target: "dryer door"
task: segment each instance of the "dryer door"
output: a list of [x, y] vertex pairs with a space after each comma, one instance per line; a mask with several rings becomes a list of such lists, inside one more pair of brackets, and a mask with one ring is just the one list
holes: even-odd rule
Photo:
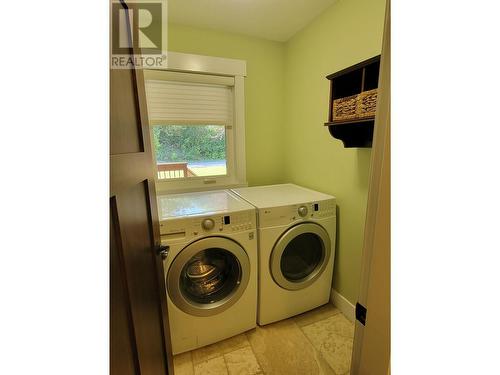
[[289, 290], [297, 290], [302, 289], [312, 284], [324, 271], [331, 255], [331, 241], [325, 229], [319, 225], [314, 223], [302, 223], [288, 229], [278, 240], [275, 245], [271, 254], [270, 263], [270, 268], [272, 276], [276, 283], [282, 287]]
[[224, 237], [207, 237], [194, 242], [185, 247], [176, 257], [170, 265], [166, 280], [169, 295], [173, 303], [180, 309], [189, 314], [197, 316], [208, 316], [218, 314], [233, 305], [240, 297], [248, 284], [250, 273], [250, 263], [249, 258], [244, 249], [239, 244], [232, 240]]

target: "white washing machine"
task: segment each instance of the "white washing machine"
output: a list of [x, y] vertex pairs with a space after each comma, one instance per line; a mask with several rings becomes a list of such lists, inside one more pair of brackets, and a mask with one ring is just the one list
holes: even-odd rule
[[336, 202], [335, 197], [292, 184], [273, 185], [233, 189], [234, 192], [256, 207], [258, 214], [259, 262], [259, 273], [258, 324], [263, 325], [284, 319], [304, 312], [325, 304], [329, 301], [331, 291], [334, 260], [336, 229]]
[[170, 329], [173, 353], [178, 354], [219, 341], [256, 327], [257, 291], [257, 256], [256, 211], [254, 207], [228, 190], [210, 192], [179, 194], [159, 196], [158, 201], [162, 245], [168, 245], [169, 249], [164, 261]]

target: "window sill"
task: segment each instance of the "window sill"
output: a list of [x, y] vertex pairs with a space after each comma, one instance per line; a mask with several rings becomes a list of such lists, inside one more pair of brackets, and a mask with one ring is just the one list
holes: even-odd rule
[[170, 194], [183, 193], [203, 191], [219, 190], [239, 188], [248, 186], [248, 182], [237, 183], [239, 182], [231, 183], [225, 183], [199, 184], [181, 187], [177, 184], [173, 187], [171, 182], [162, 182], [156, 181], [155, 183], [157, 195]]

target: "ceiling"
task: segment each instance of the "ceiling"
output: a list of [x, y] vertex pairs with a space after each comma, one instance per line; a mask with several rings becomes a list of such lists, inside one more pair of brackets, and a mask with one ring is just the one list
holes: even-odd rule
[[212, 29], [254, 36], [276, 41], [286, 41], [337, 0], [168, 0], [168, 16], [169, 22], [196, 27]]

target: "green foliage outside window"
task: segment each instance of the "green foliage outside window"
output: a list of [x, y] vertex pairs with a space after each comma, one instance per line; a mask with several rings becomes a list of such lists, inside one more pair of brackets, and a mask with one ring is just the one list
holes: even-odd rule
[[220, 160], [226, 158], [225, 132], [225, 127], [221, 125], [158, 125], [153, 127], [153, 136], [157, 162], [172, 162], [195, 161]]

